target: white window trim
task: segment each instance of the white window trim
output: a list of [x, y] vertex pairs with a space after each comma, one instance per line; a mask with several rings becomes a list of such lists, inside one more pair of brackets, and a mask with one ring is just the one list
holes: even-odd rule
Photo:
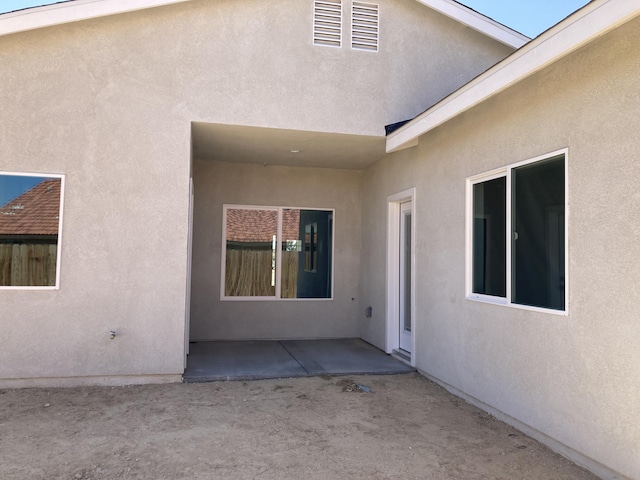
[[[465, 298], [468, 300], [510, 307], [514, 308], [563, 316], [569, 316], [569, 234], [568, 228], [569, 224], [569, 187], [568, 174], [569, 154], [568, 147], [487, 172], [466, 178], [465, 195], [466, 201], [465, 212]], [[565, 261], [565, 271], [564, 310], [559, 310], [518, 304], [511, 301], [512, 295], [512, 256], [511, 239], [512, 223], [511, 174], [512, 170], [521, 166], [557, 157], [564, 155], [565, 183], [565, 243], [564, 247]], [[473, 260], [473, 233], [472, 229], [473, 211], [473, 185], [500, 177], [506, 177], [508, 195], [506, 205], [506, 232], [507, 236], [506, 249], [506, 297], [499, 297], [481, 294], [473, 293], [472, 282]]]
[[[331, 208], [317, 207], [266, 206], [256, 205], [223, 204], [222, 241], [221, 239], [220, 297], [220, 301], [282, 301], [287, 302], [291, 301], [296, 302], [307, 301], [330, 301], [334, 300], [335, 282], [335, 209]], [[281, 262], [282, 250], [280, 247], [282, 240], [282, 221], [283, 211], [287, 209], [327, 211], [331, 213], [333, 221], [332, 236], [331, 271], [331, 288], [330, 297], [326, 298], [281, 298]], [[274, 210], [278, 212], [277, 239], [278, 248], [276, 248], [276, 264], [279, 268], [276, 269], [276, 283], [275, 287], [276, 291], [275, 296], [225, 296], [225, 289], [226, 265], [226, 225], [227, 211], [231, 209], [264, 210]]]
[[61, 183], [58, 230], [56, 268], [56, 278], [54, 286], [0, 286], [0, 290], [60, 290], [60, 275], [62, 251], [62, 238], [65, 186], [65, 174], [14, 172], [0, 171], [0, 174], [4, 176], [20, 176], [31, 177], [54, 178], [60, 179]]

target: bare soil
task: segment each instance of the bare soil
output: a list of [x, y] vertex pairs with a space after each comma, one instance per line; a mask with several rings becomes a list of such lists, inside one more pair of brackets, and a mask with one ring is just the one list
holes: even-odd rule
[[[0, 390], [0, 479], [262, 479], [554, 479], [592, 479], [596, 478], [525, 435], [468, 404], [418, 374], [382, 376], [322, 377], [241, 382], [48, 389]], [[367, 394], [357, 384], [371, 388]]]

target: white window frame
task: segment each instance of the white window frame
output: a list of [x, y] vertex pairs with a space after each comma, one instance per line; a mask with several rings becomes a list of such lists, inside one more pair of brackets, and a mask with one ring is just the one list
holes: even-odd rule
[[[223, 301], [329, 301], [334, 300], [335, 282], [335, 209], [331, 208], [315, 207], [301, 207], [226, 204], [223, 205], [221, 253], [220, 300]], [[227, 211], [230, 209], [261, 210], [270, 210], [278, 212], [277, 236], [276, 241], [276, 273], [275, 296], [225, 296], [226, 258], [227, 218]], [[282, 260], [282, 229], [283, 211], [288, 209], [305, 210], [313, 210], [330, 212], [333, 225], [331, 235], [332, 235], [331, 242], [332, 246], [331, 257], [331, 289], [330, 296], [325, 298], [281, 298]]]
[[5, 176], [39, 177], [44, 178], [60, 179], [61, 183], [60, 199], [58, 225], [57, 252], [56, 265], [56, 276], [55, 285], [51, 286], [0, 286], [0, 290], [60, 290], [60, 276], [62, 251], [62, 236], [64, 203], [65, 187], [65, 174], [60, 174], [44, 173], [0, 171], [0, 175]]
[[[568, 147], [487, 172], [467, 178], [465, 189], [466, 202], [465, 225], [465, 296], [467, 300], [506, 306], [526, 310], [548, 313], [556, 315], [567, 316], [569, 312], [569, 253], [568, 249], [569, 241], [568, 231], [569, 219], [569, 189], [568, 174], [569, 154]], [[512, 210], [512, 171], [519, 167], [554, 158], [554, 157], [564, 156], [565, 194], [564, 204], [565, 212], [564, 236], [565, 240], [564, 249], [565, 260], [564, 265], [565, 269], [564, 310], [559, 310], [512, 303]], [[506, 177], [506, 297], [499, 297], [473, 292], [473, 185], [501, 177]]]

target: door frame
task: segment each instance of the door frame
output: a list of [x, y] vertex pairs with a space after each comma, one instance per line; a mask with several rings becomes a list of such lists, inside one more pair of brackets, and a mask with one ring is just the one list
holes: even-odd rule
[[387, 242], [386, 309], [386, 353], [390, 354], [399, 349], [400, 321], [400, 286], [399, 282], [400, 272], [400, 237], [401, 203], [410, 201], [412, 205], [411, 227], [411, 322], [412, 342], [410, 364], [415, 367], [416, 351], [415, 306], [415, 283], [416, 219], [416, 188], [414, 187], [387, 197]]
[[187, 280], [185, 296], [185, 317], [184, 340], [184, 369], [187, 365], [187, 358], [189, 354], [190, 340], [190, 321], [191, 305], [192, 261], [193, 237], [193, 231], [194, 187], [193, 178], [189, 177], [189, 193], [188, 216], [188, 233], [187, 256], [187, 271], [186, 280]]

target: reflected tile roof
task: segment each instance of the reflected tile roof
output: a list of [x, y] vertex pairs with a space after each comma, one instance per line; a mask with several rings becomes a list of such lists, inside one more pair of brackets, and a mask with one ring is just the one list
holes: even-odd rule
[[[227, 222], [226, 227], [227, 241], [240, 242], [248, 242], [271, 243], [273, 238], [277, 231], [277, 219], [278, 215], [277, 211], [273, 210], [235, 209], [227, 209]], [[293, 240], [299, 238], [300, 209], [283, 209], [283, 240]]]
[[0, 235], [57, 235], [59, 226], [61, 179], [46, 179], [23, 194], [17, 197], [0, 207]]

